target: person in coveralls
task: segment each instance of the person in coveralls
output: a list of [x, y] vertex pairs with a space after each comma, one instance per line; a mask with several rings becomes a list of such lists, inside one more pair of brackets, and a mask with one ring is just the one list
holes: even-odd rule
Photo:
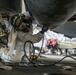
[[[6, 22], [8, 24], [8, 28], [7, 28], [9, 32], [8, 41], [8, 47], [3, 48], [1, 49], [2, 51], [0, 54], [2, 55], [0, 55], [2, 60], [6, 62], [21, 62], [22, 57], [24, 54], [24, 48], [23, 50], [24, 46], [23, 48], [25, 42], [29, 40], [30, 41], [33, 43], [39, 42], [43, 37], [44, 32], [48, 31], [47, 30], [46, 28], [42, 28], [42, 30], [38, 32], [38, 33], [33, 35], [33, 32], [32, 21], [31, 17], [23, 14], [16, 14], [18, 15], [13, 15], [10, 19], [10, 20]], [[27, 60], [28, 59], [24, 60], [27, 61]], [[10, 67], [8, 66], [7, 66], [8, 68]]]
[[53, 39], [54, 40], [48, 39], [46, 42], [46, 46], [48, 50], [49, 51], [45, 53], [48, 54], [58, 54], [58, 50], [60, 55], [61, 53], [62, 55], [62, 52], [60, 48], [58, 46], [57, 40]]

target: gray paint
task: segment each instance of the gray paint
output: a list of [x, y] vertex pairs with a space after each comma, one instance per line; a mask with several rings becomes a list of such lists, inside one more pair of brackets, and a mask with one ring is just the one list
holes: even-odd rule
[[9, 2], [11, 0], [0, 0], [0, 7], [10, 7]]
[[10, 0], [10, 8], [14, 10], [19, 13], [21, 13], [22, 9], [21, 10], [22, 4], [21, 5], [22, 1], [20, 0]]
[[66, 22], [65, 24], [60, 26], [53, 30], [60, 33], [61, 33], [70, 37], [76, 37], [76, 22], [70, 21]]
[[37, 20], [39, 23], [41, 27], [42, 25], [50, 28], [51, 29], [63, 24], [70, 18], [75, 14], [76, 10], [76, 0], [25, 0], [25, 1], [32, 13], [36, 21]]
[[16, 12], [20, 13], [21, 11], [21, 0], [0, 0], [0, 9], [1, 7], [5, 8], [9, 8], [15, 11]]

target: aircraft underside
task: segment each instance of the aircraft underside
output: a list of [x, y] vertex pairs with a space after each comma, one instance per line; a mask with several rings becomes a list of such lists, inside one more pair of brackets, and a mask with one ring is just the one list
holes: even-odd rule
[[[40, 28], [44, 27], [49, 29], [50, 31], [45, 34], [41, 41], [33, 44], [30, 40], [28, 40], [26, 41], [23, 46], [23, 51], [17, 55], [15, 48], [13, 51], [14, 54], [11, 56], [9, 58], [8, 54], [11, 54], [12, 50], [14, 46], [16, 43], [16, 38], [17, 34], [13, 31], [12, 37], [14, 37], [14, 42], [11, 43], [14, 45], [9, 50], [5, 50], [2, 46], [2, 49], [0, 46], [0, 53], [3, 49], [4, 50], [4, 54], [0, 55], [1, 56], [0, 58], [4, 58], [3, 59], [1, 62], [11, 66], [15, 68], [15, 69], [20, 69], [22, 68], [26, 70], [26, 67], [28, 70], [31, 66], [32, 71], [35, 71], [35, 66], [36, 68], [36, 72], [40, 71], [41, 73], [60, 73], [61, 71], [61, 74], [76, 74], [76, 44], [75, 40], [74, 43], [68, 43], [68, 45], [66, 41], [63, 41], [63, 42], [58, 39], [56, 37], [56, 40], [58, 40], [58, 48], [54, 49], [53, 53], [52, 51], [53, 49], [52, 47], [50, 48], [51, 52], [49, 53], [46, 52], [48, 51], [46, 47], [47, 47], [44, 42], [48, 40], [48, 35], [50, 39], [52, 34], [53, 38], [54, 37], [51, 31], [53, 31], [55, 32], [55, 36], [58, 36], [59, 34], [63, 36], [63, 38], [67, 38], [71, 40], [71, 39], [76, 37], [76, 24], [73, 20], [72, 22], [72, 19], [76, 20], [75, 19], [73, 15], [76, 13], [76, 4], [75, 6], [76, 0], [70, 1], [72, 0], [64, 0], [63, 3], [59, 0], [56, 1], [56, 0], [24, 0], [25, 5], [26, 7], [26, 11], [31, 11], [32, 14], [31, 14], [35, 23], [33, 23], [33, 25], [37, 25], [38, 22], [38, 24]], [[0, 17], [5, 18], [5, 16], [9, 16], [9, 18], [14, 15], [23, 13], [22, 12], [22, 1], [20, 0], [0, 0]], [[39, 2], [43, 4], [40, 7], [39, 4], [38, 6]], [[14, 56], [16, 53], [16, 57], [14, 57], [14, 60], [12, 56]], [[60, 5], [64, 3], [64, 6], [63, 4], [61, 8]], [[50, 5], [51, 3], [53, 8], [50, 7]], [[58, 5], [57, 9], [55, 6], [56, 6]], [[54, 3], [56, 5], [54, 6], [53, 5]], [[45, 10], [41, 10], [45, 8]], [[1, 20], [0, 18], [0, 21], [2, 24]], [[44, 69], [42, 72], [43, 67]], [[38, 29], [37, 29], [38, 31], [40, 30]], [[60, 38], [59, 36], [60, 40], [62, 37]], [[60, 9], [61, 9], [61, 11], [59, 10]], [[73, 10], [75, 11], [70, 11]], [[72, 6], [71, 4], [72, 2]], [[49, 10], [48, 8], [49, 6]], [[63, 7], [63, 11], [62, 9]], [[70, 22], [69, 20], [70, 18]], [[51, 32], [51, 36], [50, 34]], [[49, 74], [45, 74], [47, 75]], [[35, 4], [36, 3], [38, 4]], [[67, 12], [68, 11], [70, 12]], [[62, 13], [63, 12], [65, 13]], [[36, 22], [37, 20], [37, 23]], [[63, 45], [64, 44], [66, 45]], [[70, 46], [71, 45], [73, 46]], [[25, 60], [27, 61], [24, 61]], [[18, 68], [17, 67], [18, 65]], [[40, 70], [39, 69], [40, 67]], [[59, 9], [58, 8], [59, 7]]]

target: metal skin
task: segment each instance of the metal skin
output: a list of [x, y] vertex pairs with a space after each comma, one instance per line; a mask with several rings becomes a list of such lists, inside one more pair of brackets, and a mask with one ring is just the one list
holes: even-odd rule
[[21, 0], [0, 0], [0, 14], [6, 14], [10, 16], [15, 15], [13, 14], [21, 13]]
[[76, 13], [76, 0], [25, 0], [25, 2], [31, 11], [35, 19], [40, 25], [40, 26], [44, 26], [49, 28], [52, 29], [59, 26], [60, 25], [62, 25], [70, 18]]

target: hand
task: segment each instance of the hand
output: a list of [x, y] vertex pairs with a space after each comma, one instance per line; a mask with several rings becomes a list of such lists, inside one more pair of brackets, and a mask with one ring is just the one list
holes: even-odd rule
[[41, 31], [40, 32], [41, 34], [45, 34], [43, 33], [47, 32], [48, 28], [47, 27], [43, 27]]

